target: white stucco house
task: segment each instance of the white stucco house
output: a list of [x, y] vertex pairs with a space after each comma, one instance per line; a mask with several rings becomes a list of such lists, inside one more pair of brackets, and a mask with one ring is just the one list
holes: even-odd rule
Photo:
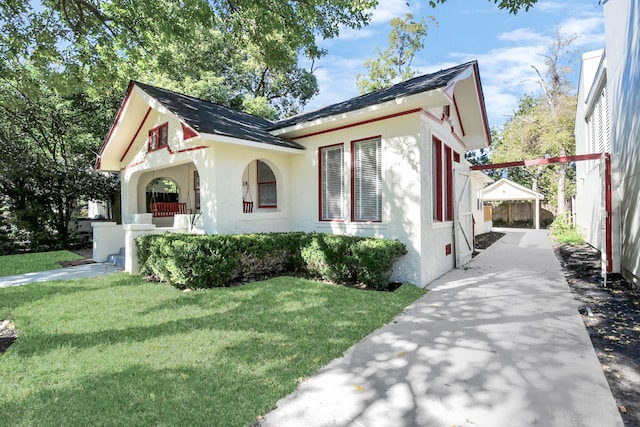
[[96, 223], [94, 227], [94, 260], [103, 262], [109, 254], [125, 248], [125, 270], [136, 273], [137, 265], [133, 239], [140, 234], [173, 231], [205, 233], [241, 233], [291, 231], [311, 231], [383, 237], [403, 241], [410, 252], [396, 263], [392, 279], [423, 286], [454, 267], [470, 261], [472, 250], [472, 196], [469, 167], [464, 158], [465, 151], [489, 146], [490, 139], [477, 61], [473, 61], [394, 85], [388, 88], [276, 122], [270, 121], [192, 97], [137, 82], [131, 82], [95, 166], [102, 171], [119, 171], [121, 176], [123, 224]]
[[[576, 211], [577, 223], [590, 244], [601, 251], [606, 272], [622, 273], [630, 280], [640, 283], [640, 205], [638, 197], [640, 191], [640, 77], [640, 0], [608, 0], [603, 3], [605, 27], [605, 49], [583, 54], [578, 94], [578, 104], [575, 129], [577, 154], [608, 153], [602, 159], [576, 163]], [[607, 162], [611, 171], [607, 174]]]

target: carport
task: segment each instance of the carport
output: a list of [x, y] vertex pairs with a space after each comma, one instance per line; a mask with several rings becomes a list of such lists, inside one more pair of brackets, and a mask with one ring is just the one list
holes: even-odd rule
[[[545, 165], [559, 163], [565, 163], [590, 160], [598, 160], [604, 162], [603, 192], [605, 201], [604, 208], [605, 228], [604, 226], [605, 243], [602, 251], [603, 257], [602, 265], [606, 267], [606, 273], [610, 273], [614, 271], [613, 264], [613, 233], [612, 218], [613, 214], [612, 197], [612, 190], [611, 153], [601, 153], [583, 154], [550, 158], [543, 158], [502, 163], [497, 164], [477, 165], [472, 166], [470, 170], [486, 170], [526, 166]], [[617, 255], [617, 270], [619, 270], [619, 249]], [[619, 240], [615, 243], [619, 246]]]
[[534, 219], [535, 229], [540, 229], [540, 200], [544, 199], [544, 195], [505, 178], [503, 178], [483, 189], [483, 200], [486, 201], [498, 202], [507, 201], [535, 201], [535, 217]]

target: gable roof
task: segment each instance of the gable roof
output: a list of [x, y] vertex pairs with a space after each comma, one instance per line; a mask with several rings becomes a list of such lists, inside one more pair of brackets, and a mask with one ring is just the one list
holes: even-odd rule
[[477, 67], [477, 61], [471, 61], [466, 63], [430, 74], [423, 75], [394, 85], [390, 87], [363, 95], [338, 103], [323, 107], [317, 110], [293, 116], [276, 122], [270, 130], [278, 129], [326, 117], [345, 113], [416, 94], [440, 88], [444, 88], [461, 73], [471, 67]]
[[531, 189], [525, 187], [505, 178], [501, 178], [501, 179], [483, 189], [483, 199], [486, 201], [504, 201], [527, 200], [540, 200], [544, 199], [544, 195]]
[[255, 142], [297, 149], [305, 149], [305, 147], [293, 141], [270, 134], [267, 129], [273, 126], [273, 122], [265, 119], [208, 101], [138, 82], [132, 80], [131, 84], [135, 85], [163, 105], [197, 132], [223, 136], [239, 138]]

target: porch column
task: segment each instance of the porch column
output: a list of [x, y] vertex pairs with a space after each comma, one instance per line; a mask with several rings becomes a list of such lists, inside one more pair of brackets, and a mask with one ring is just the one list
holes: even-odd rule
[[125, 238], [125, 271], [131, 274], [139, 274], [139, 269], [137, 252], [134, 240], [138, 236], [157, 233], [155, 224], [124, 224]]

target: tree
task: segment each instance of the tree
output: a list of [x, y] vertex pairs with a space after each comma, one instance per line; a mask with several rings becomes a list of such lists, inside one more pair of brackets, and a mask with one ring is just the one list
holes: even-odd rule
[[[533, 67], [539, 77], [538, 81], [542, 89], [545, 103], [545, 110], [547, 114], [542, 117], [547, 121], [541, 124], [547, 131], [541, 135], [542, 142], [552, 156], [564, 156], [575, 153], [575, 139], [573, 132], [575, 121], [576, 97], [573, 93], [573, 89], [566, 76], [571, 67], [560, 65], [560, 59], [575, 40], [575, 36], [564, 39], [556, 30], [556, 38], [553, 43], [550, 54], [544, 56], [547, 68], [545, 80], [537, 68]], [[562, 215], [566, 213], [565, 204], [566, 199], [565, 192], [567, 169], [568, 165], [562, 162], [558, 167], [558, 182], [557, 193], [558, 215]]]
[[[570, 67], [561, 65], [561, 60], [568, 54], [568, 49], [573, 41], [572, 37], [565, 39], [556, 32], [556, 38], [551, 46], [549, 54], [544, 55], [547, 68], [545, 77], [534, 67], [539, 78], [538, 82], [542, 91], [537, 97], [531, 94], [525, 95], [520, 99], [517, 112], [505, 124], [498, 144], [494, 145], [491, 162], [495, 163], [537, 158], [571, 155], [575, 153], [575, 141], [573, 135], [576, 101], [572, 86], [566, 77]], [[508, 173], [510, 178], [537, 191], [541, 191], [550, 202], [557, 206], [558, 215], [565, 213], [566, 191], [571, 186], [567, 181], [567, 174], [571, 174], [570, 165], [562, 163], [554, 166], [537, 166], [526, 168], [510, 169]]]
[[[536, 0], [488, 0], [494, 2], [501, 9], [505, 9], [509, 11], [509, 13], [516, 14], [523, 8], [527, 11], [538, 1]], [[431, 7], [436, 7], [437, 4], [443, 4], [448, 0], [427, 0]]]
[[[68, 225], [76, 212], [79, 202], [84, 199], [101, 199], [115, 190], [115, 181], [110, 177], [95, 171], [91, 166], [100, 142], [92, 133], [92, 127], [101, 120], [100, 107], [81, 95], [63, 95], [41, 84], [36, 103], [22, 90], [20, 82], [3, 79], [0, 84], [4, 98], [0, 100], [0, 192], [13, 214], [13, 223], [17, 229], [26, 231], [32, 249], [68, 247], [73, 240]], [[34, 82], [24, 85], [31, 88], [38, 79], [35, 73]]]
[[[427, 34], [427, 23], [424, 17], [420, 22], [414, 22], [412, 14], [407, 13], [404, 18], [393, 18], [390, 22], [392, 29], [388, 37], [389, 45], [383, 52], [379, 47], [375, 51], [378, 57], [374, 59], [367, 59], [364, 64], [368, 71], [368, 76], [358, 74], [356, 83], [361, 94], [369, 93], [415, 77], [415, 73], [410, 67], [415, 54], [424, 47], [424, 40]], [[430, 21], [435, 22], [434, 17], [429, 17]]]

